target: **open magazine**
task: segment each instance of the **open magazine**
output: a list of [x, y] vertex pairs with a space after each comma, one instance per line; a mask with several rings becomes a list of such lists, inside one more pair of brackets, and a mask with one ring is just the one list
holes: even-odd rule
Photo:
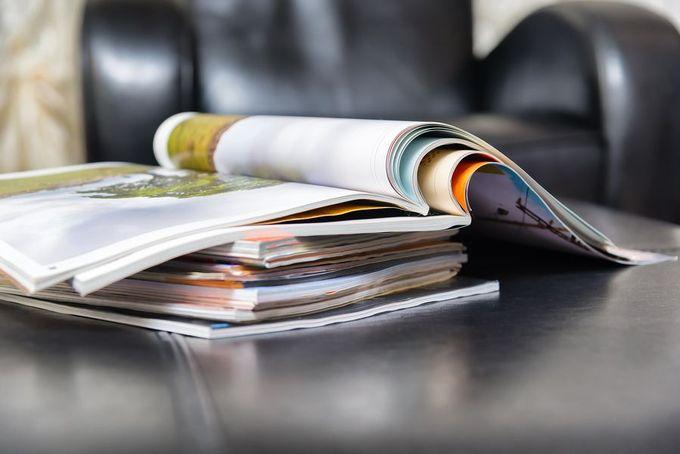
[[94, 292], [135, 273], [191, 252], [252, 238], [363, 234], [387, 232], [433, 231], [473, 225], [478, 232], [491, 236], [627, 264], [653, 263], [671, 258], [657, 253], [621, 249], [563, 205], [506, 156], [476, 136], [448, 124], [420, 122], [262, 116], [245, 117], [182, 113], [165, 120], [154, 137], [154, 150], [160, 167], [121, 163], [100, 163], [0, 176], [0, 267], [17, 286], [31, 293], [68, 281], [80, 295]]

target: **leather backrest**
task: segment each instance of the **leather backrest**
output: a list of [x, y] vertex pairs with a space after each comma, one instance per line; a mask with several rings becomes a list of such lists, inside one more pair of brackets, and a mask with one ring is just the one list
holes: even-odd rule
[[81, 33], [84, 113], [89, 161], [112, 160], [154, 163], [151, 148], [153, 133], [164, 118], [183, 110], [249, 114], [257, 113], [423, 119], [446, 118], [470, 111], [476, 99], [470, 0], [89, 0], [86, 5]]
[[519, 24], [485, 60], [484, 71], [487, 85], [483, 91], [488, 110], [516, 115], [544, 115], [550, 113], [573, 117], [588, 122], [600, 131], [606, 148], [602, 201], [609, 205], [644, 214], [676, 220], [680, 219], [680, 188], [677, 177], [680, 161], [677, 145], [679, 133], [673, 122], [678, 123], [680, 100], [680, 35], [672, 23], [652, 11], [626, 3], [585, 1], [560, 3], [540, 9]]
[[193, 67], [190, 42], [190, 33], [185, 18], [173, 3], [155, 0], [93, 0], [86, 4], [81, 38], [83, 101], [88, 161], [111, 160], [154, 163], [151, 145], [154, 132], [164, 119], [176, 112], [194, 109]]
[[471, 8], [468, 0], [193, 0], [189, 4], [195, 31], [195, 66], [198, 92], [197, 108], [203, 111], [252, 114], [258, 113], [397, 118], [439, 118], [469, 111], [474, 103]]

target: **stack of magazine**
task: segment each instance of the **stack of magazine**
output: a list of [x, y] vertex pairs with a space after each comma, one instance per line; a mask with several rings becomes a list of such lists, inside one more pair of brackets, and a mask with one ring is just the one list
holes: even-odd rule
[[205, 337], [227, 337], [327, 325], [437, 301], [448, 301], [498, 291], [498, 283], [457, 276], [466, 258], [464, 246], [455, 239], [457, 230], [470, 224], [475, 234], [626, 264], [653, 264], [673, 257], [618, 247], [552, 196], [512, 161], [481, 139], [453, 126], [439, 123], [267, 116], [226, 116], [182, 112], [166, 120], [155, 133], [153, 148], [160, 167], [123, 163], [102, 163], [0, 175], [0, 300], [62, 313]]

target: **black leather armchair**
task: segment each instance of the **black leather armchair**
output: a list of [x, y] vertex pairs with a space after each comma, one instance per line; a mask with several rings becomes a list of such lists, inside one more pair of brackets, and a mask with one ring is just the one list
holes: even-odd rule
[[156, 0], [100, 0], [87, 3], [82, 31], [83, 95], [89, 160], [152, 162], [151, 139], [156, 126], [167, 116], [182, 110], [251, 114], [257, 113], [443, 120], [454, 123], [475, 132], [495, 144], [555, 193], [601, 203], [680, 222], [680, 35], [665, 19], [638, 7], [614, 3], [565, 3], [541, 9], [522, 21], [484, 61], [477, 61], [472, 54], [472, 16], [470, 0], [401, 0], [397, 1], [327, 0], [195, 0], [182, 3]]

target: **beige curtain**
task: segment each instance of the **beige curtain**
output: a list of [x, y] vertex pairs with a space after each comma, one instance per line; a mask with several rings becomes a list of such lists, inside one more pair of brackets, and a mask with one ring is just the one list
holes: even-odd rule
[[0, 172], [65, 165], [83, 161], [83, 150], [79, 90], [78, 47], [77, 40], [81, 17], [82, 0], [0, 0]]

